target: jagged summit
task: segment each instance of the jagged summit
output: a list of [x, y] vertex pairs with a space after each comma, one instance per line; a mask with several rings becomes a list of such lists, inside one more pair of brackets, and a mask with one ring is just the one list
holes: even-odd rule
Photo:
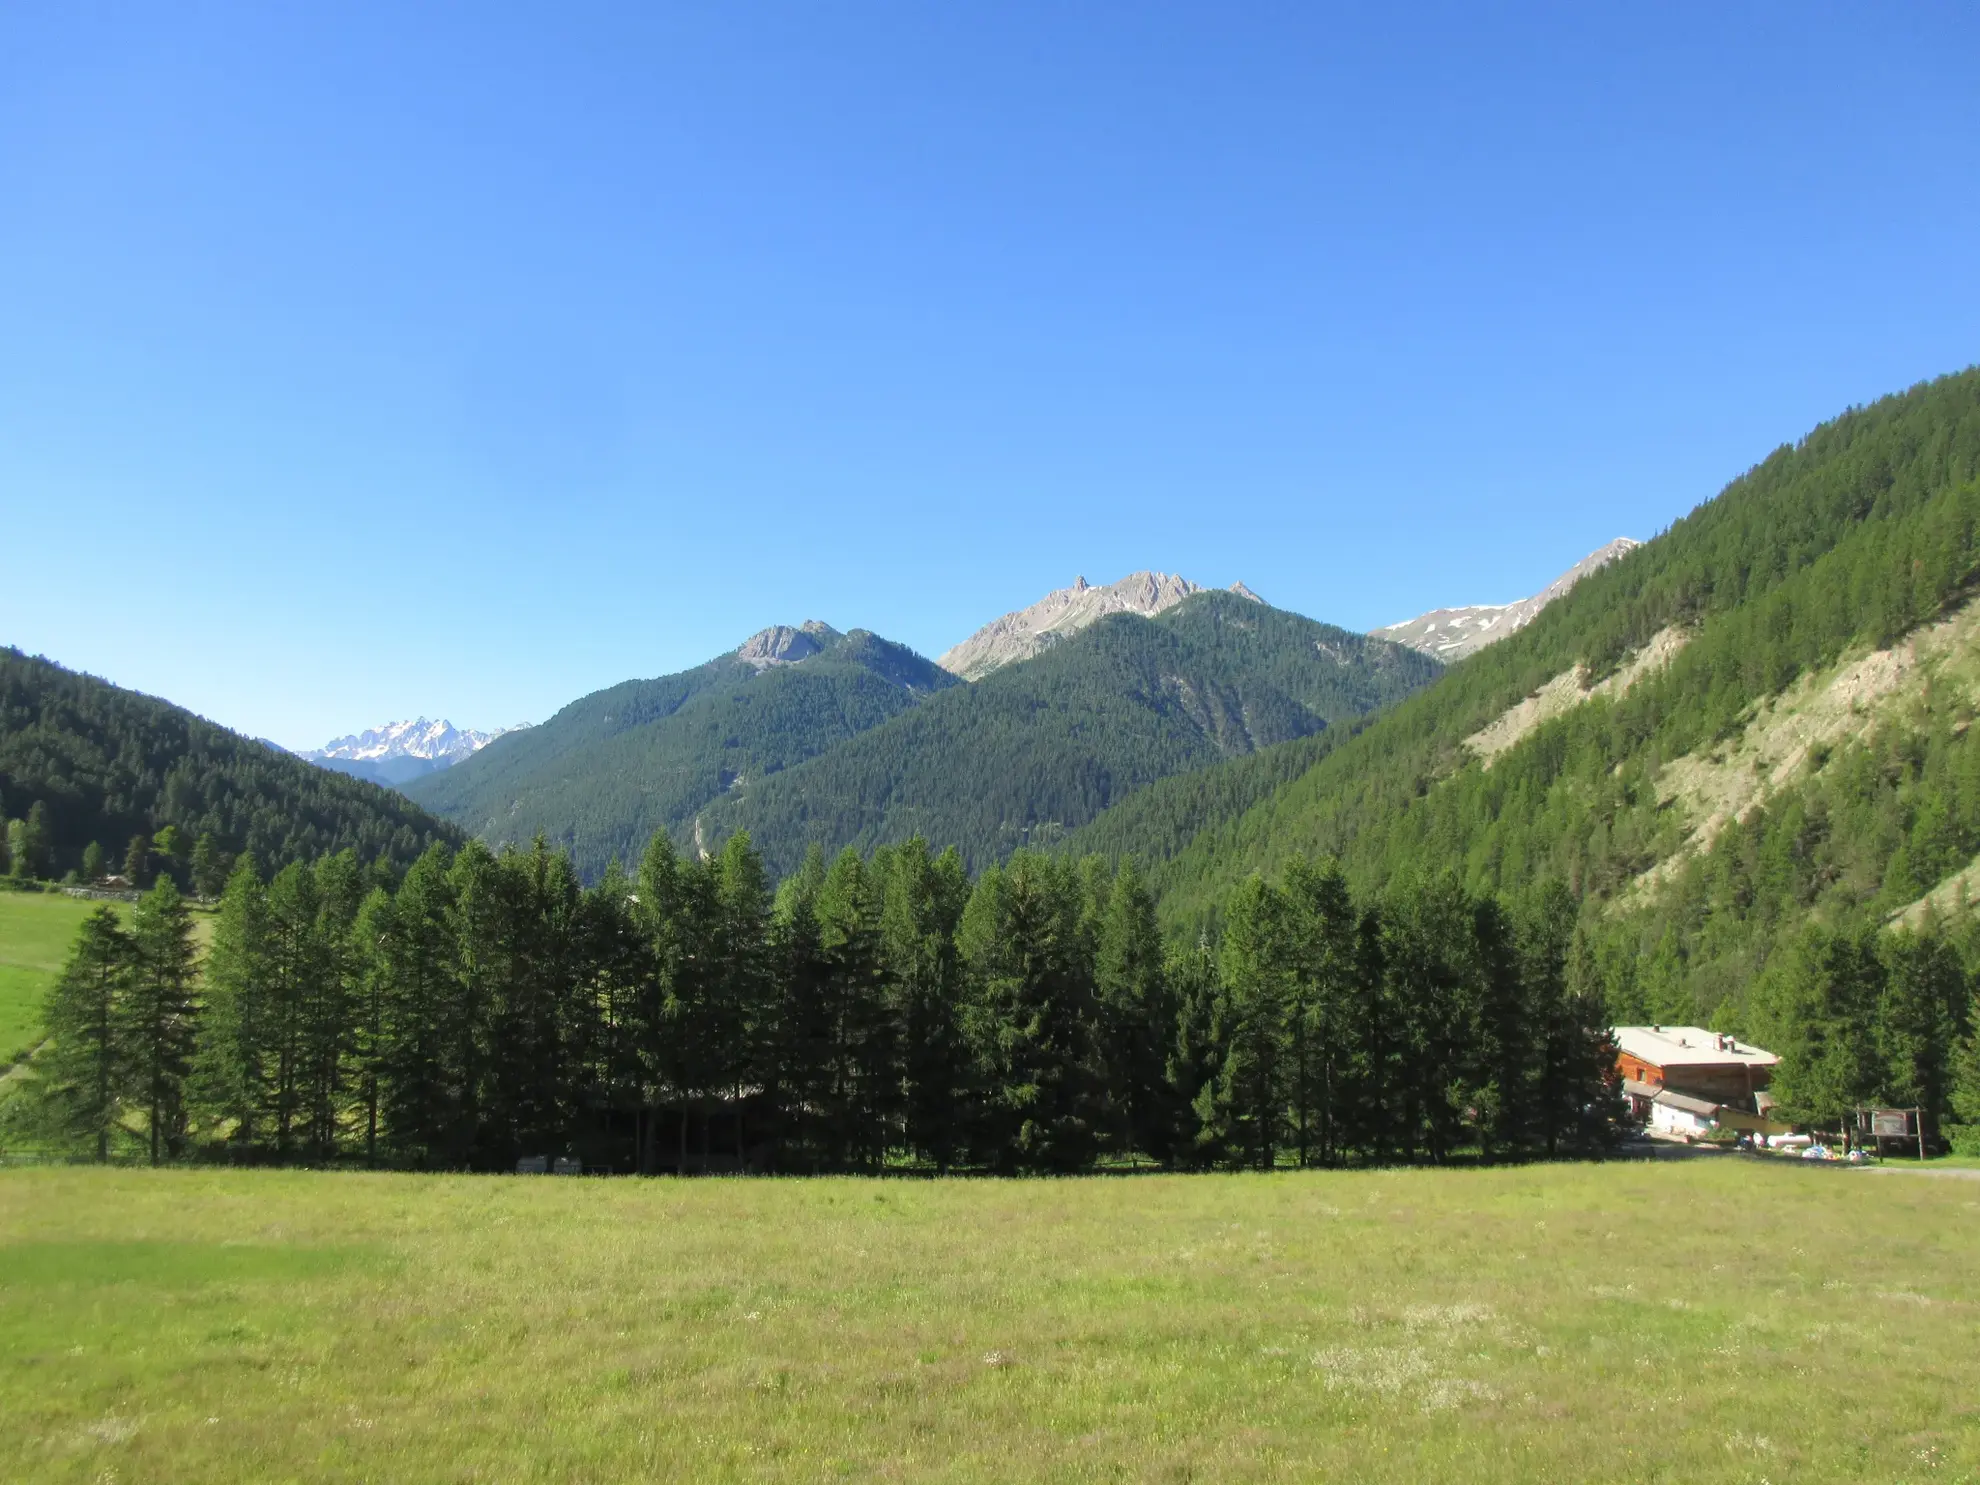
[[1417, 617], [1371, 631], [1372, 636], [1402, 643], [1449, 664], [1524, 627], [1549, 604], [1566, 593], [1582, 578], [1642, 545], [1638, 540], [1624, 537], [1611, 541], [1572, 566], [1539, 593], [1512, 603], [1476, 605], [1435, 610]]
[[818, 653], [845, 636], [838, 631], [819, 620], [807, 620], [801, 626], [773, 625], [751, 636], [735, 653], [737, 658], [760, 671], [771, 666], [795, 663]]
[[527, 722], [489, 731], [457, 728], [447, 719], [430, 720], [422, 716], [334, 739], [321, 748], [298, 755], [323, 767], [394, 786], [433, 771], [447, 768], [474, 754], [500, 736], [529, 727]]
[[503, 733], [530, 725], [522, 722], [511, 728], [482, 731], [457, 728], [447, 719], [430, 720], [422, 716], [412, 720], [392, 722], [383, 726], [332, 740], [321, 748], [300, 755], [315, 762], [334, 759], [373, 761], [394, 758], [453, 761], [477, 751]]
[[[1129, 612], [1151, 617], [1206, 589], [1178, 575], [1144, 569], [1107, 586], [1095, 587], [1081, 574], [1071, 586], [1054, 591], [1027, 608], [1004, 615], [944, 653], [936, 663], [967, 680], [975, 680], [1013, 662], [1031, 657], [1110, 613]], [[1230, 589], [1241, 596], [1263, 602], [1239, 582]]]

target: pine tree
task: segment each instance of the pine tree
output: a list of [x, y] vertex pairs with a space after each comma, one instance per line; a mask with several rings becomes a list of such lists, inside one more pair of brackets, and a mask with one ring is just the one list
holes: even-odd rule
[[780, 883], [773, 908], [771, 938], [778, 985], [771, 1040], [770, 1085], [781, 1118], [776, 1132], [780, 1164], [789, 1169], [820, 1171], [828, 1160], [827, 1108], [830, 1102], [833, 1020], [827, 990], [829, 975], [816, 908], [827, 872], [821, 849], [814, 845], [806, 854], [798, 870]]
[[1218, 1079], [1199, 1096], [1198, 1113], [1204, 1127], [1233, 1160], [1262, 1169], [1272, 1169], [1283, 1142], [1286, 1104], [1287, 1017], [1291, 998], [1291, 948], [1285, 899], [1271, 884], [1255, 874], [1235, 889], [1228, 906], [1220, 958], [1221, 988], [1211, 1033], [1220, 1053]]
[[1332, 859], [1315, 868], [1300, 857], [1287, 869], [1284, 892], [1291, 959], [1286, 1020], [1286, 1089], [1298, 1163], [1332, 1163], [1339, 1155], [1351, 1058], [1350, 1029], [1360, 963], [1356, 915], [1346, 881]]
[[1095, 951], [1095, 981], [1101, 1064], [1105, 1068], [1107, 1100], [1112, 1113], [1109, 1143], [1116, 1152], [1133, 1158], [1142, 1153], [1164, 1161], [1170, 1156], [1173, 1115], [1167, 1104], [1167, 1060], [1175, 1030], [1176, 1010], [1164, 973], [1163, 948], [1152, 895], [1132, 863], [1124, 863], [1110, 885]]
[[131, 838], [124, 857], [123, 874], [132, 888], [142, 888], [149, 878], [150, 842], [148, 837], [140, 833]]
[[353, 1012], [349, 1048], [366, 1165], [376, 1165], [379, 1159], [384, 1081], [389, 1069], [391, 980], [387, 946], [396, 929], [396, 911], [392, 895], [382, 887], [373, 887], [360, 908], [349, 935], [348, 966], [352, 979], [348, 1002]]
[[1758, 1010], [1763, 1038], [1782, 1057], [1771, 1089], [1782, 1111], [1795, 1119], [1840, 1129], [1854, 1107], [1875, 1099], [1885, 1077], [1877, 1043], [1877, 1011], [1885, 990], [1875, 928], [1853, 933], [1811, 927], [1771, 965]]
[[44, 800], [35, 800], [22, 824], [18, 843], [13, 849], [15, 874], [24, 879], [36, 879], [52, 875], [51, 849], [53, 842], [48, 808]]
[[[1521, 1155], [1531, 1144], [1536, 1086], [1536, 1022], [1542, 1013], [1540, 1004], [1531, 1003], [1514, 926], [1496, 899], [1479, 897], [1472, 905], [1468, 951], [1471, 979], [1463, 1035], [1468, 1046], [1467, 1100], [1478, 1135], [1481, 1157], [1487, 1161]], [[1544, 965], [1547, 976], [1559, 980], [1559, 925], [1550, 921], [1541, 931], [1544, 939], [1535, 943], [1529, 967]]]
[[747, 1166], [746, 1092], [774, 1062], [775, 1000], [770, 922], [772, 902], [761, 857], [756, 852], [746, 831], [730, 836], [715, 864], [715, 895], [718, 920], [714, 974], [723, 987], [727, 1037], [718, 1057], [717, 1081], [730, 1106], [734, 1153], [739, 1171]]
[[1019, 851], [1005, 868], [985, 871], [963, 917], [964, 954], [972, 983], [971, 1037], [984, 1086], [985, 1122], [979, 1133], [987, 1156], [1002, 1169], [1071, 1171], [1089, 1164], [1098, 1145], [1098, 1074], [1094, 1065], [1091, 963], [1080, 961], [1080, 905], [1077, 882], [1064, 864], [1030, 851]]
[[85, 847], [82, 858], [81, 877], [84, 884], [92, 884], [101, 879], [105, 872], [105, 854], [100, 843], [92, 839]]
[[414, 863], [391, 902], [391, 911], [373, 922], [379, 934], [374, 950], [383, 987], [378, 1065], [381, 1141], [395, 1157], [419, 1167], [465, 1165], [473, 1140], [475, 1090], [479, 1074], [477, 1009], [468, 994], [456, 932], [454, 857], [447, 847], [436, 843]]
[[197, 1038], [196, 953], [190, 914], [171, 879], [163, 877], [135, 908], [132, 921], [133, 967], [129, 992], [124, 999], [120, 1034], [127, 1051], [125, 1062], [131, 1099], [146, 1112], [150, 1161], [155, 1165], [179, 1152], [186, 1123], [185, 1089]]
[[259, 1118], [269, 1101], [271, 953], [268, 895], [252, 855], [241, 858], [222, 893], [204, 973], [205, 1005], [189, 1094], [194, 1108], [236, 1151], [254, 1151], [265, 1134]]
[[1188, 948], [1171, 951], [1165, 963], [1165, 978], [1177, 1007], [1172, 1041], [1165, 1067], [1166, 1102], [1173, 1122], [1167, 1138], [1172, 1159], [1190, 1168], [1218, 1162], [1226, 1153], [1219, 1144], [1216, 1126], [1206, 1126], [1199, 1111], [1216, 1083], [1220, 1069], [1219, 1051], [1214, 1038], [1217, 1007], [1220, 996], [1216, 959], [1206, 935]]
[[229, 875], [226, 863], [211, 832], [201, 832], [192, 852], [190, 871], [194, 892], [202, 898], [216, 897], [223, 892]]
[[278, 872], [268, 890], [269, 939], [268, 978], [259, 1034], [264, 1059], [264, 1109], [259, 1120], [278, 1158], [287, 1159], [308, 1142], [312, 1055], [311, 1033], [316, 1008], [331, 995], [324, 983], [335, 975], [335, 965], [329, 961], [320, 933], [322, 906], [314, 871], [297, 861]]
[[108, 1160], [111, 1138], [118, 1127], [119, 1097], [129, 1082], [124, 1031], [125, 1003], [133, 979], [134, 949], [113, 908], [102, 906], [85, 918], [66, 966], [50, 993], [44, 1014], [52, 1044], [33, 1063], [36, 1080], [29, 1085], [35, 1130], [59, 1145], [77, 1144], [90, 1149], [98, 1163]]
[[1954, 1117], [1953, 1099], [1956, 1053], [1972, 1031], [1967, 1019], [1972, 992], [1957, 955], [1939, 934], [1887, 934], [1880, 946], [1884, 966], [1883, 991], [1877, 1010], [1878, 1053], [1883, 1072], [1881, 1098], [1890, 1105], [1923, 1109], [1929, 1133]]
[[814, 907], [819, 926], [819, 949], [824, 970], [822, 990], [828, 1033], [823, 1121], [825, 1138], [834, 1163], [872, 1170], [884, 1165], [898, 1111], [899, 1085], [889, 982], [881, 932], [881, 901], [864, 863], [850, 847], [833, 862], [819, 888]]
[[305, 1123], [305, 1145], [312, 1158], [326, 1161], [336, 1154], [347, 1058], [353, 1050], [354, 1020], [352, 1013], [361, 992], [365, 966], [351, 939], [364, 896], [364, 881], [354, 853], [349, 850], [319, 859], [313, 871], [317, 917], [313, 931], [319, 971], [305, 982], [305, 997], [299, 1002], [300, 1103]]
[[963, 1029], [961, 966], [955, 938], [970, 889], [959, 854], [952, 848], [932, 860], [925, 840], [916, 835], [892, 852], [883, 886], [882, 945], [894, 997], [893, 1020], [899, 1034], [902, 1140], [921, 1157], [946, 1172], [966, 1148], [966, 1111], [970, 1100], [968, 1051]]

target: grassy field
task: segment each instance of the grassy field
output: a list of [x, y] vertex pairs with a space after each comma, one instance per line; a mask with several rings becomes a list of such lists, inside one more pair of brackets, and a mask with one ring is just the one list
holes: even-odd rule
[[12, 1478], [58, 1480], [1289, 1480], [1948, 1481], [1980, 1478], [1980, 1181], [1754, 1164], [1731, 1157], [1596, 1167], [1016, 1182], [582, 1180], [64, 1169], [0, 1171], [0, 1414]]
[[[54, 892], [21, 893], [0, 890], [0, 1073], [35, 1046], [42, 1038], [41, 1009], [48, 989], [66, 961], [83, 919], [103, 903]], [[203, 947], [211, 938], [213, 913], [196, 907], [193, 914], [195, 939]], [[119, 902], [111, 904], [128, 921], [129, 907]]]
[[0, 1071], [5, 1069], [40, 1039], [40, 1015], [43, 998], [67, 957], [80, 923], [98, 904], [57, 893], [23, 893], [0, 890]]

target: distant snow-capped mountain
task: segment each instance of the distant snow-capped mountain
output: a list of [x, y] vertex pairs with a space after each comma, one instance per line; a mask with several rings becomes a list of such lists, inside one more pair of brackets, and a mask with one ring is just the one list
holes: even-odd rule
[[408, 721], [400, 721], [332, 740], [321, 748], [299, 755], [324, 767], [395, 787], [422, 775], [452, 766], [506, 733], [526, 728], [528, 723], [488, 732], [457, 728], [446, 719], [430, 720], [423, 717]]
[[1642, 543], [1627, 537], [1615, 539], [1580, 561], [1537, 594], [1511, 603], [1476, 605], [1436, 610], [1418, 617], [1370, 631], [1373, 636], [1404, 644], [1449, 664], [1524, 627], [1548, 605], [1571, 589], [1581, 578], [1637, 548]]

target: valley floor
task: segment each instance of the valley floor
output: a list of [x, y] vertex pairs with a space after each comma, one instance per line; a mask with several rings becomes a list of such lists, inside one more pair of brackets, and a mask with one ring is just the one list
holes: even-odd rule
[[1731, 1158], [1596, 1166], [1037, 1181], [619, 1180], [58, 1168], [0, 1171], [0, 1404], [11, 1478], [44, 1480], [1215, 1479], [1758, 1481], [1972, 1479], [1980, 1466], [1980, 1191], [1967, 1181], [1878, 1179], [1856, 1171], [1767, 1165]]

